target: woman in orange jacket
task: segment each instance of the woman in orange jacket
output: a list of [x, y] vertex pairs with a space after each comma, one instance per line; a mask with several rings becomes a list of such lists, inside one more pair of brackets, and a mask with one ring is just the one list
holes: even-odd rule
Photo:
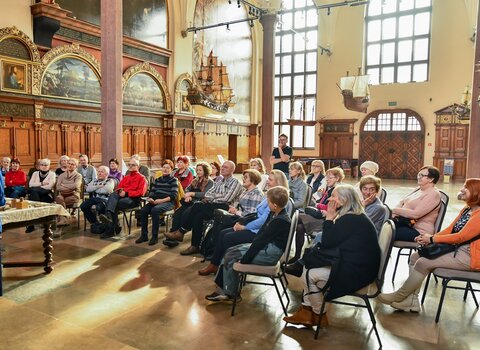
[[436, 268], [446, 268], [460, 270], [480, 270], [480, 178], [471, 178], [466, 180], [464, 185], [458, 194], [458, 199], [465, 201], [467, 206], [463, 208], [461, 212], [449, 226], [437, 234], [422, 234], [416, 237], [416, 242], [423, 246], [432, 243], [444, 243], [457, 245], [456, 250], [433, 259], [423, 258], [416, 252], [411, 255], [409, 266], [409, 276], [401, 288], [393, 293], [387, 294], [383, 293], [378, 296], [378, 300], [383, 303], [390, 305], [396, 309], [413, 312], [419, 312], [420, 306], [418, 295], [420, 289], [423, 281], [430, 272]]

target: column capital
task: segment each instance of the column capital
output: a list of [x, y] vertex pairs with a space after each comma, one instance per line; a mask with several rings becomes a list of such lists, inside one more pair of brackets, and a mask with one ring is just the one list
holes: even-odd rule
[[262, 16], [259, 21], [262, 25], [263, 29], [264, 32], [271, 31], [272, 33], [275, 29], [275, 25], [278, 19], [277, 13], [275, 12], [273, 13], [269, 13]]

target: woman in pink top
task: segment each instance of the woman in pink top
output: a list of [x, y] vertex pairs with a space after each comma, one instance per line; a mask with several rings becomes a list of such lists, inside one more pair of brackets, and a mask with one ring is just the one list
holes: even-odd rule
[[396, 233], [395, 240], [408, 241], [413, 242], [418, 235], [427, 233], [431, 234], [434, 230], [434, 224], [439, 212], [441, 198], [440, 193], [435, 187], [435, 185], [439, 179], [440, 173], [436, 167], [430, 166], [422, 167], [417, 175], [418, 188], [403, 199], [400, 202], [396, 207], [392, 209], [392, 217], [400, 216], [417, 220], [413, 228], [399, 225], [396, 225]]

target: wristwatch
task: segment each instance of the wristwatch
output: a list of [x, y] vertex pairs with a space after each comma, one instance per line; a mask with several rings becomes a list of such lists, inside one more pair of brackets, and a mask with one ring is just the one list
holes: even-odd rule
[[434, 243], [433, 240], [433, 236], [430, 236], [430, 243], [434, 244], [432, 243]]

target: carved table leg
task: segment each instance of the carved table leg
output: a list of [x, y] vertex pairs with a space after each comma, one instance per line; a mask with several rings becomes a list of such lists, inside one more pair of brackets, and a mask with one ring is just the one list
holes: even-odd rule
[[44, 264], [44, 270], [46, 274], [49, 274], [53, 269], [54, 268], [50, 265], [53, 263], [52, 254], [53, 247], [52, 244], [53, 241], [51, 237], [52, 236], [51, 223], [51, 222], [44, 224], [44, 233], [42, 237], [44, 243], [43, 243], [45, 259]]

